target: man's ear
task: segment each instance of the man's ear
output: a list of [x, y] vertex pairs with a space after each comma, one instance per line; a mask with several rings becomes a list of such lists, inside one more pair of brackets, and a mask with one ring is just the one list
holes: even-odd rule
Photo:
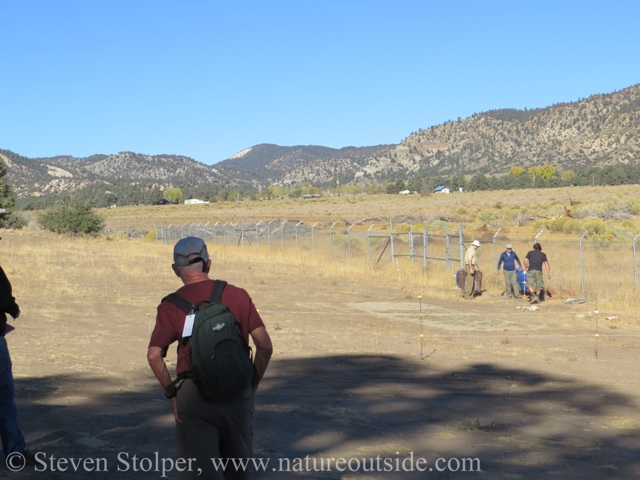
[[210, 270], [211, 266], [211, 259], [209, 259], [208, 261], [207, 259], [205, 273], [207, 273], [208, 274]]
[[172, 264], [172, 269], [174, 272], [176, 276], [180, 277], [180, 274], [175, 264]]

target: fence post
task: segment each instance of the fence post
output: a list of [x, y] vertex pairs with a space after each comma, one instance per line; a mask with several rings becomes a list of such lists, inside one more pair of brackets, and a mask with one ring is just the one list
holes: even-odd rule
[[268, 243], [268, 248], [271, 248], [270, 235], [270, 227], [271, 223], [275, 221], [275, 219], [270, 220], [267, 225]]
[[330, 260], [334, 259], [333, 258], [332, 253], [332, 230], [334, 226], [337, 222], [335, 222], [331, 225], [330, 230]]
[[639, 237], [640, 237], [640, 233], [634, 237], [633, 242], [633, 251], [634, 273], [634, 283], [635, 293], [637, 297], [638, 291], [638, 287], [637, 270], [636, 249], [636, 242]]
[[163, 226], [161, 227], [162, 235], [162, 243], [168, 243], [166, 242], [165, 233], [165, 227]]
[[446, 245], [446, 269], [450, 271], [450, 239], [448, 229], [448, 222], [445, 227]]
[[284, 226], [287, 222], [289, 220], [285, 220], [281, 225], [281, 249], [284, 250]]
[[395, 255], [394, 244], [393, 234], [392, 219], [389, 220], [390, 228], [390, 235], [391, 255], [391, 260], [392, 264], [395, 259]]
[[348, 258], [351, 259], [351, 245], [350, 236], [350, 232], [351, 228], [355, 225], [352, 224], [348, 229], [347, 231], [348, 233]]
[[311, 228], [312, 246], [312, 250], [315, 250], [315, 246], [314, 231], [315, 226], [320, 222], [316, 222]]
[[537, 240], [540, 235], [545, 231], [545, 228], [543, 228], [534, 238], [534, 243], [537, 243]]
[[494, 267], [497, 266], [497, 251], [496, 242], [497, 236], [501, 230], [501, 228], [500, 227], [493, 237], [494, 255]]
[[261, 222], [262, 221], [258, 221], [256, 224], [256, 246], [259, 245], [259, 226]]
[[226, 246], [226, 225], [230, 222], [224, 222], [226, 223], [222, 225], [223, 229], [223, 246]]
[[426, 269], [427, 265], [428, 247], [428, 230], [425, 224], [425, 230], [423, 233], [423, 265]]
[[184, 238], [184, 230], [185, 224], [183, 224], [181, 228], [181, 239]]
[[234, 225], [232, 222], [231, 226], [233, 227], [233, 246], [236, 246], [236, 227], [238, 222], [237, 221]]
[[193, 224], [189, 225], [189, 236], [192, 236], [192, 232], [191, 228], [194, 224], [196, 222], [192, 223]]
[[465, 253], [463, 237], [463, 230], [462, 223], [459, 223], [459, 238], [460, 260], [460, 268], [463, 269], [464, 267], [464, 259]]
[[213, 226], [214, 245], [217, 244], [217, 237], [216, 226], [218, 225], [219, 221], [216, 221], [216, 222]]
[[296, 254], [298, 251], [298, 226], [302, 223], [304, 222], [300, 221], [295, 226], [295, 234], [296, 250]]
[[370, 233], [371, 228], [372, 229], [375, 224], [372, 224], [367, 231], [368, 252], [369, 260], [369, 266], [371, 269], [371, 264], [372, 260], [371, 255], [372, 251], [371, 253]]
[[410, 251], [410, 255], [411, 263], [414, 263], [414, 246], [413, 229], [413, 225], [411, 222], [410, 226], [409, 239]]
[[580, 252], [580, 259], [581, 281], [581, 286], [582, 296], [584, 297], [585, 290], [584, 279], [583, 257], [582, 245], [582, 241], [586, 234], [588, 234], [588, 230], [585, 230], [585, 231], [582, 235], [579, 240]]

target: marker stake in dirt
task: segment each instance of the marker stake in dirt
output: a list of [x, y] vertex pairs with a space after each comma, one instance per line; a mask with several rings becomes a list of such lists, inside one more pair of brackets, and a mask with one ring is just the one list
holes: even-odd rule
[[[423, 315], [422, 311], [421, 302], [422, 294], [418, 294], [419, 303], [419, 307], [420, 329], [420, 356], [421, 360], [424, 360], [425, 356], [424, 357], [423, 348], [424, 344], [423, 321]], [[434, 349], [430, 354], [425, 357], [427, 358], [429, 358], [436, 350]]]
[[595, 301], [596, 305], [595, 316], [595, 324], [596, 328], [595, 341], [595, 356], [596, 362], [598, 359], [598, 336], [599, 338], [598, 329], [598, 312], [599, 314], [597, 296], [596, 294]]
[[421, 302], [422, 294], [418, 295], [419, 303], [419, 307], [420, 329], [420, 356], [421, 360], [424, 360], [423, 349], [423, 337], [424, 339], [423, 330], [423, 318], [421, 306]]

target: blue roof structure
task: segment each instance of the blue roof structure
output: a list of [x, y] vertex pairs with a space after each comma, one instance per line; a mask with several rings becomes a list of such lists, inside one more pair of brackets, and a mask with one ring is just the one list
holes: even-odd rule
[[437, 187], [433, 190], [437, 192], [442, 190], [448, 187], [445, 186], [441, 186], [443, 185]]

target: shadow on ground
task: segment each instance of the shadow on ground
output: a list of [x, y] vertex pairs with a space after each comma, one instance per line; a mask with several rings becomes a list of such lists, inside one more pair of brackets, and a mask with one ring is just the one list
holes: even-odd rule
[[[390, 356], [330, 356], [274, 361], [257, 399], [255, 457], [271, 458], [266, 472], [258, 473], [256, 478], [377, 478], [469, 477], [523, 479], [574, 478], [635, 478], [640, 470], [637, 407], [631, 398], [595, 386], [528, 371], [477, 364], [461, 370], [447, 370]], [[145, 377], [135, 391], [118, 391], [119, 381], [70, 375], [16, 380], [21, 424], [33, 447], [49, 455], [106, 458], [110, 472], [1, 473], [9, 478], [161, 478], [161, 472], [132, 472], [117, 472], [119, 452], [152, 458], [174, 457], [173, 420], [154, 378]], [[440, 458], [479, 458], [482, 473], [458, 472], [436, 472], [434, 462]], [[359, 458], [360, 471], [350, 472], [326, 471], [328, 458]], [[401, 462], [411, 454], [427, 459], [427, 473], [403, 472]], [[400, 462], [401, 471], [364, 472], [363, 467], [387, 468], [382, 459], [376, 466], [376, 456]], [[309, 455], [318, 470], [323, 458], [325, 471], [313, 471], [313, 462], [295, 461]], [[290, 472], [272, 471], [288, 465], [279, 458], [289, 458]]]

